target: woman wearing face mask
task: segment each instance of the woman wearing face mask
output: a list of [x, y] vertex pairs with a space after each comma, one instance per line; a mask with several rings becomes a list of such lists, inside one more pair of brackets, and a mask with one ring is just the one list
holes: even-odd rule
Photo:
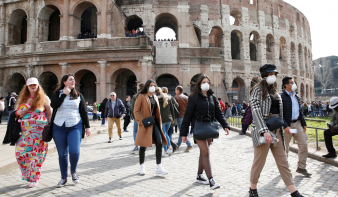
[[[42, 87], [39, 84], [37, 78], [29, 78], [26, 84], [21, 91], [18, 99], [17, 106], [16, 116], [20, 119], [21, 123], [21, 132], [22, 134], [16, 144], [15, 153], [16, 151], [16, 158], [21, 170], [22, 174], [22, 179], [29, 182], [29, 187], [34, 187], [37, 185], [40, 178], [42, 165], [45, 160], [48, 149], [48, 144], [42, 141], [42, 132], [45, 126], [48, 122], [52, 114], [49, 98], [45, 94]], [[48, 115], [48, 119], [47, 119], [46, 115]]]
[[[251, 186], [249, 193], [250, 193], [249, 197], [258, 197], [257, 186], [258, 180], [265, 163], [269, 150], [270, 149], [274, 157], [282, 178], [289, 190], [292, 197], [303, 197], [296, 189], [288, 163], [285, 151], [284, 134], [283, 130], [279, 129], [274, 131], [269, 130], [265, 121], [271, 117], [278, 116], [283, 120], [283, 107], [282, 100], [274, 85], [277, 79], [277, 75], [278, 73], [275, 65], [267, 64], [260, 68], [261, 77], [264, 79], [250, 90], [250, 97], [253, 121], [252, 126], [252, 131], [251, 131], [254, 149], [254, 158], [252, 166], [250, 178]], [[264, 135], [266, 143], [261, 143], [259, 138]], [[280, 141], [272, 144], [273, 140], [272, 138], [276, 138]], [[287, 123], [283, 124], [287, 127]]]
[[[189, 96], [188, 103], [185, 113], [181, 128], [180, 134], [184, 143], [187, 141], [187, 137], [189, 130], [190, 122], [193, 128], [196, 121], [206, 121], [208, 122], [217, 120], [222, 126], [226, 132], [228, 136], [230, 127], [225, 119], [218, 103], [217, 97], [215, 96], [213, 91], [210, 88], [210, 78], [206, 75], [201, 75], [197, 80], [195, 85], [194, 92]], [[209, 184], [211, 190], [215, 189], [220, 188], [220, 185], [215, 182], [212, 175], [211, 166], [209, 156], [209, 147], [211, 143], [212, 139], [206, 139], [204, 140], [195, 140], [195, 143], [197, 143], [200, 150], [200, 154], [197, 175], [197, 182], [203, 184]], [[207, 181], [203, 176], [203, 170], [206, 174], [208, 179]]]
[[91, 134], [85, 100], [81, 93], [77, 92], [75, 88], [75, 77], [71, 74], [62, 76], [60, 87], [53, 93], [51, 105], [53, 109], [52, 124], [53, 137], [59, 156], [59, 163], [61, 174], [61, 179], [57, 185], [57, 187], [63, 187], [67, 183], [68, 161], [68, 153], [71, 166], [71, 174], [73, 183], [79, 183], [79, 178], [76, 172], [76, 170], [80, 155], [81, 138], [84, 138], [85, 132], [88, 136]]
[[[161, 175], [166, 175], [169, 173], [163, 169], [161, 165], [162, 149], [162, 145], [168, 145], [166, 138], [162, 130], [162, 125], [160, 108], [158, 99], [156, 95], [155, 96], [156, 82], [153, 80], [148, 80], [139, 94], [136, 100], [134, 108], [134, 112], [135, 120], [138, 124], [138, 131], [136, 136], [135, 145], [140, 146], [139, 155], [139, 160], [141, 167], [140, 171], [140, 175], [145, 175], [145, 166], [144, 164], [146, 147], [151, 147], [154, 142], [156, 146], [156, 163], [157, 165], [156, 174]], [[155, 123], [146, 127], [143, 123], [142, 120], [150, 118], [151, 116], [155, 121]]]

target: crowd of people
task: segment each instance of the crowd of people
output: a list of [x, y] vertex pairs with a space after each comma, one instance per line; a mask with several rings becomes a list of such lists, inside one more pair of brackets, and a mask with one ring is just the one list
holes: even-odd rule
[[133, 29], [131, 31], [127, 30], [126, 29], [125, 36], [128, 37], [135, 37], [144, 36], [145, 34], [146, 33], [142, 30], [140, 30], [140, 28], [135, 29], [137, 30]]
[[84, 32], [79, 34], [78, 37], [78, 39], [82, 39], [93, 38], [97, 38], [97, 33], [92, 31], [87, 31], [85, 30]]
[[331, 115], [333, 111], [329, 106], [329, 102], [318, 101], [318, 102], [313, 101], [311, 102], [302, 102], [302, 107], [301, 105], [304, 115], [309, 117], [324, 116], [331, 116]]
[[[231, 115], [239, 114], [243, 115], [241, 135], [245, 135], [247, 128], [252, 124], [251, 132], [254, 149], [254, 158], [251, 169], [249, 197], [258, 197], [257, 184], [270, 149], [280, 174], [292, 197], [303, 197], [297, 190], [293, 180], [288, 161], [289, 145], [292, 137], [296, 140], [299, 149], [298, 154], [297, 172], [307, 177], [312, 177], [306, 168], [308, 152], [305, 115], [304, 106], [296, 91], [297, 87], [292, 77], [286, 77], [282, 78], [283, 92], [279, 94], [274, 85], [277, 81], [278, 73], [275, 65], [267, 64], [259, 69], [262, 80], [250, 90], [250, 101], [236, 104], [223, 103], [221, 99], [216, 97], [210, 86], [210, 78], [203, 74], [198, 78], [190, 95], [183, 93], [183, 87], [178, 85], [175, 89], [175, 95], [169, 95], [167, 87], [158, 87], [154, 80], [149, 80], [144, 84], [139, 84], [138, 91], [133, 97], [122, 95], [123, 99], [119, 99], [115, 92], [110, 93], [110, 97], [103, 100], [101, 104], [93, 103], [94, 112], [101, 111], [102, 121], [102, 127], [108, 122], [108, 143], [113, 143], [113, 127], [117, 127], [118, 139], [122, 140], [122, 127], [121, 120], [124, 119], [123, 131], [128, 132], [128, 125], [134, 120], [133, 130], [134, 144], [131, 153], [139, 155], [140, 175], [146, 175], [145, 157], [146, 149], [155, 143], [156, 149], [156, 175], [166, 175], [170, 173], [162, 166], [162, 157], [168, 157], [181, 149], [182, 143], [187, 145], [185, 152], [189, 152], [193, 149], [192, 140], [198, 147], [200, 152], [196, 177], [196, 182], [209, 185], [211, 190], [221, 187], [214, 179], [211, 168], [210, 153], [210, 145], [220, 136], [219, 127], [223, 128], [225, 135], [229, 134], [230, 127], [227, 120]], [[43, 133], [52, 134], [58, 153], [61, 178], [56, 187], [62, 187], [67, 183], [68, 161], [69, 157], [71, 175], [73, 183], [79, 183], [79, 177], [76, 172], [80, 154], [80, 146], [82, 138], [91, 134], [87, 110], [87, 104], [83, 96], [75, 88], [75, 75], [69, 74], [62, 77], [60, 86], [53, 94], [51, 100], [47, 97], [36, 78], [29, 78], [18, 96], [14, 91], [7, 99], [7, 105], [10, 115], [5, 138], [3, 143], [9, 143], [16, 146], [16, 157], [22, 173], [22, 179], [29, 182], [29, 187], [35, 187], [40, 179], [42, 166], [47, 154], [48, 144]], [[320, 102], [317, 105], [322, 113], [328, 109], [333, 109], [332, 118], [324, 134], [326, 146], [329, 153], [322, 156], [328, 158], [337, 157], [332, 141], [332, 137], [338, 134], [338, 97], [332, 97], [329, 104]], [[179, 137], [176, 143], [173, 138], [173, 132], [177, 125]], [[0, 98], [0, 110], [4, 111], [3, 103], [5, 98]]]
[[176, 41], [176, 39], [172, 38], [173, 39], [167, 38], [169, 39], [156, 39], [155, 37], [154, 41]]

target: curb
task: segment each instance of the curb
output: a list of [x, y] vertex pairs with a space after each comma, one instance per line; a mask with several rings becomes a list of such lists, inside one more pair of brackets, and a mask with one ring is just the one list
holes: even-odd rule
[[[0, 168], [0, 174], [3, 174], [7, 173], [12, 170], [19, 167], [16, 161], [13, 161], [13, 162], [1, 167]], [[92, 138], [101, 133], [105, 129], [100, 130], [97, 130], [91, 133], [91, 135], [89, 137], [85, 136], [85, 138], [81, 140], [84, 141], [86, 141]], [[56, 152], [57, 152], [56, 146], [54, 143], [53, 147], [48, 147], [48, 151], [47, 156]]]
[[[316, 160], [319, 161], [329, 164], [334, 165], [332, 166], [338, 167], [338, 161], [336, 160], [323, 158], [321, 155], [319, 155], [312, 153], [309, 152], [308, 155], [308, 157]], [[241, 129], [236, 127], [230, 126], [232, 131], [234, 131], [240, 133], [242, 132]], [[298, 153], [298, 148], [293, 147], [289, 147], [289, 150], [295, 153]], [[247, 136], [251, 137], [251, 133], [246, 133], [246, 137]]]

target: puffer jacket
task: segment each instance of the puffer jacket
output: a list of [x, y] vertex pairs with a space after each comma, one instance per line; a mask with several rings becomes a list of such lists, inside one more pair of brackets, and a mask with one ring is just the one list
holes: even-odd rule
[[180, 135], [183, 136], [187, 136], [187, 135], [189, 131], [189, 126], [191, 122], [193, 128], [194, 126], [195, 121], [210, 121], [210, 117], [212, 122], [213, 121], [217, 120], [221, 124], [223, 128], [227, 128], [230, 129], [230, 127], [228, 123], [224, 117], [216, 97], [214, 96], [214, 92], [210, 89], [208, 92], [208, 96], [202, 95], [204, 94], [200, 91], [197, 95], [191, 95], [188, 100], [188, 104], [185, 113], [183, 121], [181, 126]]
[[246, 110], [243, 118], [242, 124], [246, 125], [250, 125], [252, 122], [253, 120], [252, 113], [250, 105]]

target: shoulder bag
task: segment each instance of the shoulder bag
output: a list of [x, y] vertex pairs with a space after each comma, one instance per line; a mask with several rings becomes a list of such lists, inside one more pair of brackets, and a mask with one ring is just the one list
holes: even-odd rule
[[284, 122], [279, 116], [275, 116], [270, 118], [266, 121], [266, 124], [268, 128], [270, 131], [274, 131], [278, 129], [283, 127], [284, 126]]
[[211, 139], [215, 139], [219, 138], [219, 125], [217, 122], [213, 122], [211, 119], [210, 115], [203, 115], [205, 116], [209, 116], [209, 120], [211, 121], [202, 121], [203, 120], [203, 116], [201, 117], [201, 121], [197, 121], [195, 123], [193, 131], [193, 135], [195, 140], [202, 140]]
[[155, 124], [155, 120], [153, 116], [152, 117], [153, 111], [153, 109], [156, 107], [152, 108], [151, 115], [151, 116], [147, 118], [142, 120], [142, 124], [143, 122], [144, 127], [148, 127], [154, 124]]

